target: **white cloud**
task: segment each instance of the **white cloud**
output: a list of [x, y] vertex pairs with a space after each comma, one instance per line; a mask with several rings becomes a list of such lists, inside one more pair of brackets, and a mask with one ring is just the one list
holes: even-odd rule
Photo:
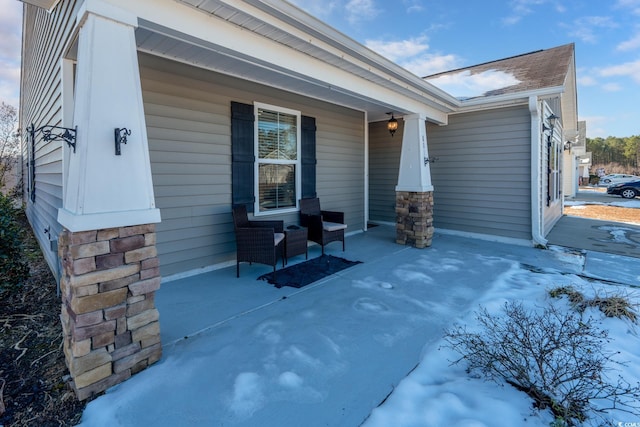
[[629, 9], [635, 14], [640, 15], [640, 0], [618, 0], [616, 4], [617, 7], [622, 8]]
[[603, 85], [602, 88], [605, 92], [617, 92], [621, 90], [622, 90], [622, 86], [618, 83], [607, 83]]
[[606, 67], [599, 70], [599, 75], [607, 77], [612, 77], [616, 76], [631, 77], [635, 82], [640, 83], [640, 60], [636, 60], [638, 61], [629, 62], [617, 65]]
[[19, 94], [21, 42], [22, 3], [14, 0], [0, 0], [0, 9], [2, 12], [0, 15], [0, 100], [17, 107], [19, 102]]
[[406, 9], [407, 14], [424, 11], [425, 9], [420, 0], [403, 0], [403, 4], [405, 5]]
[[616, 48], [617, 50], [622, 51], [627, 51], [634, 50], [640, 48], [640, 32], [637, 32], [634, 36], [629, 39], [625, 41], [620, 43]]
[[577, 81], [579, 85], [586, 86], [594, 86], [597, 84], [597, 80], [594, 77], [590, 76], [582, 76], [577, 78]]
[[459, 98], [468, 98], [480, 96], [489, 91], [505, 88], [521, 82], [511, 74], [502, 71], [490, 70], [476, 74], [472, 74], [468, 69], [455, 74], [451, 74], [429, 79], [428, 82], [433, 84], [443, 90]]
[[373, 20], [377, 15], [381, 13], [381, 10], [376, 7], [374, 0], [349, 0], [345, 6], [347, 14], [347, 19], [352, 25], [360, 22]]
[[600, 137], [605, 138], [609, 135], [603, 126], [606, 125], [610, 125], [612, 118], [604, 116], [580, 116], [579, 119], [581, 121], [586, 121], [587, 137], [592, 138]]
[[421, 77], [460, 67], [462, 62], [458, 56], [450, 54], [446, 55], [430, 53], [428, 52], [429, 48], [428, 39], [425, 35], [405, 40], [392, 41], [374, 40], [366, 40], [365, 45], [369, 48], [390, 60], [396, 63], [415, 74]]
[[577, 19], [570, 25], [563, 25], [569, 28], [569, 36], [577, 38], [586, 43], [596, 43], [598, 33], [603, 29], [610, 29], [617, 28], [618, 24], [610, 17], [604, 16], [585, 16]]
[[547, 3], [548, 0], [514, 0], [509, 3], [511, 10], [510, 15], [502, 19], [503, 24], [509, 26], [514, 25], [520, 21], [524, 17], [534, 12], [533, 7], [541, 5]]
[[365, 45], [369, 48], [390, 60], [395, 62], [405, 58], [413, 57], [422, 53], [428, 50], [427, 38], [424, 36], [413, 38], [406, 40], [395, 41], [371, 40], [366, 40]]
[[416, 75], [422, 77], [433, 74], [462, 67], [461, 66], [461, 60], [458, 56], [451, 54], [446, 55], [430, 54], [402, 61], [399, 64]]
[[332, 12], [338, 9], [340, 2], [336, 0], [289, 0], [294, 4], [301, 9], [314, 16], [322, 19], [330, 16]]

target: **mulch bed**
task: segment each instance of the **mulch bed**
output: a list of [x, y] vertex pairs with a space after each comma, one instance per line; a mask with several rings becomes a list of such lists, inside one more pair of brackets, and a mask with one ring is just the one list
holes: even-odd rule
[[24, 249], [30, 266], [30, 278], [14, 293], [0, 293], [0, 426], [72, 426], [78, 424], [86, 402], [78, 402], [68, 385], [69, 373], [66, 367], [62, 344], [62, 329], [59, 317], [61, 301], [56, 294], [56, 281], [43, 258], [39, 247], [24, 216], [22, 216]]

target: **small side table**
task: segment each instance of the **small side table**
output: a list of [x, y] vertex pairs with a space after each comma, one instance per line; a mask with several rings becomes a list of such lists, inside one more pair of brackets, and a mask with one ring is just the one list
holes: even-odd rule
[[305, 254], [305, 259], [308, 259], [308, 252], [307, 245], [308, 231], [306, 227], [291, 225], [284, 229], [285, 237], [285, 260], [296, 255]]

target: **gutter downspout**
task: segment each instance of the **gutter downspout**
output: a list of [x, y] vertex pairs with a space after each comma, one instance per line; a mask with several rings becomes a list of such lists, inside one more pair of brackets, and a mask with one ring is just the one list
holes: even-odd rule
[[363, 228], [366, 232], [368, 228], [369, 216], [369, 177], [370, 179], [369, 172], [369, 133], [368, 112], [364, 110], [364, 115], [363, 119], [364, 123], [364, 226]]
[[531, 210], [532, 232], [532, 238], [534, 245], [540, 245], [546, 247], [548, 242], [543, 235], [542, 228], [541, 201], [541, 176], [542, 160], [540, 147], [541, 135], [541, 130], [539, 118], [540, 114], [538, 107], [538, 100], [536, 96], [531, 96], [529, 99], [529, 109], [531, 116], [531, 181], [532, 185], [531, 190]]

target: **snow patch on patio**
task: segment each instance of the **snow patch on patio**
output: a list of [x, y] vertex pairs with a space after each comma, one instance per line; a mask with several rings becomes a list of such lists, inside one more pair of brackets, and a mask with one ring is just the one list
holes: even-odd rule
[[606, 231], [610, 234], [612, 240], [617, 243], [629, 244], [634, 246], [638, 243], [629, 239], [628, 234], [636, 234], [637, 232], [636, 230], [624, 227], [612, 226], [602, 226], [597, 228]]

